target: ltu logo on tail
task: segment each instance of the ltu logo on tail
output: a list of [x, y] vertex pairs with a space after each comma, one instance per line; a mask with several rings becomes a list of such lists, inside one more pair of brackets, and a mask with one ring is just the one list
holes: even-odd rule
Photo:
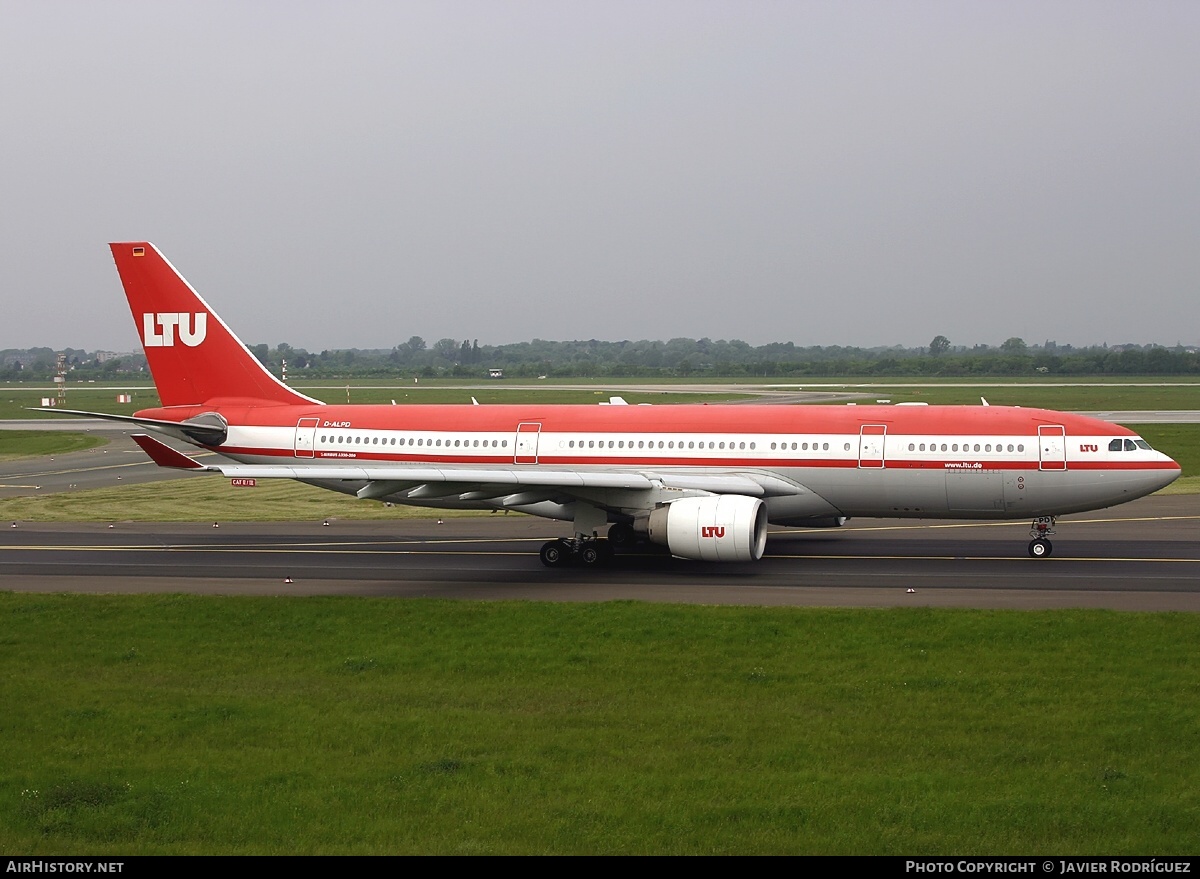
[[186, 346], [195, 347], [202, 343], [206, 336], [207, 313], [143, 313], [143, 344], [147, 347], [167, 347], [175, 345], [175, 330], [177, 327], [179, 340]]

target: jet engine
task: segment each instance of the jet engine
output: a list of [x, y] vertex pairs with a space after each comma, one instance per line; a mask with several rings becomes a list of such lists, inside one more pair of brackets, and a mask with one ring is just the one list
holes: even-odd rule
[[765, 546], [767, 526], [767, 509], [761, 499], [738, 495], [716, 495], [712, 496], [683, 498], [657, 508], [634, 527], [642, 526], [651, 542], [667, 546], [673, 555], [684, 558], [707, 561], [753, 561], [762, 557]]

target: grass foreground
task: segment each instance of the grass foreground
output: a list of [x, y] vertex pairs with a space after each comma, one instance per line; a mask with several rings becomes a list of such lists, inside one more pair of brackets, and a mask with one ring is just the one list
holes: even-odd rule
[[1178, 614], [701, 607], [633, 603], [575, 604], [326, 598], [34, 595], [0, 593], [0, 852], [30, 854], [620, 854], [1195, 854], [1200, 824], [1200, 616]]
[[106, 444], [109, 440], [102, 436], [78, 432], [60, 431], [0, 430], [0, 461], [12, 460], [33, 456], [51, 456], [86, 450]]
[[110, 521], [188, 522], [221, 521], [320, 521], [324, 519], [374, 520], [489, 515], [485, 512], [436, 510], [404, 505], [388, 506], [377, 500], [365, 500], [285, 479], [261, 479], [254, 488], [233, 488], [228, 480], [216, 474], [181, 475], [178, 479], [164, 482], [38, 495], [29, 495], [0, 499], [0, 520], [75, 522]]

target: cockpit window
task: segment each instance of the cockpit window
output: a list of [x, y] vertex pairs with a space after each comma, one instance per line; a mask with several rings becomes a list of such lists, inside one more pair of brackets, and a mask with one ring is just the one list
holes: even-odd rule
[[1109, 452], [1131, 451], [1135, 451], [1139, 449], [1148, 450], [1153, 450], [1149, 443], [1140, 438], [1133, 439], [1129, 438], [1115, 438], [1110, 441], [1108, 448]]

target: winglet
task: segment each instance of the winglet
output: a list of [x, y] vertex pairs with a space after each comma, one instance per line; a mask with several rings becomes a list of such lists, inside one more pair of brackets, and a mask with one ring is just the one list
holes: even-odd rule
[[131, 437], [158, 466], [168, 468], [190, 470], [205, 470], [209, 468], [191, 458], [171, 448], [160, 441], [144, 434], [132, 434]]

